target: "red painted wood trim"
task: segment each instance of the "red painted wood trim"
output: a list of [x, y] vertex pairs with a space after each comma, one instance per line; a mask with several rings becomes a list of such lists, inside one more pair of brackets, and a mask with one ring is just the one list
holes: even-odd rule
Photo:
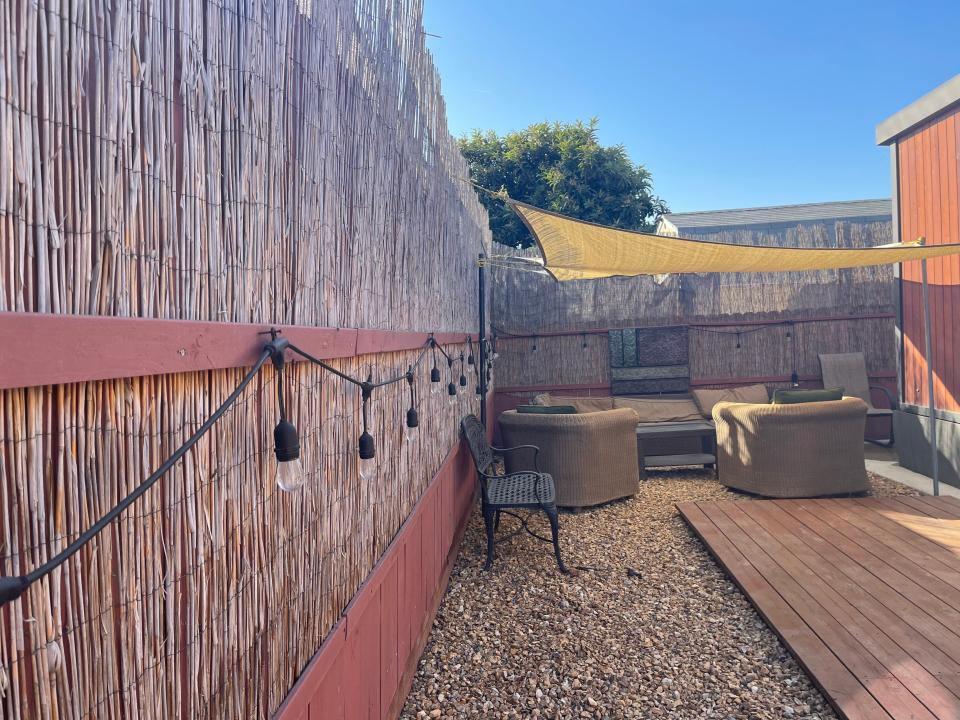
[[[251, 366], [267, 339], [257, 334], [271, 328], [268, 324], [220, 323], [194, 321], [23, 313], [0, 313], [0, 389]], [[277, 325], [285, 337], [311, 354], [322, 359], [349, 357], [367, 353], [417, 349], [424, 345], [430, 333]], [[444, 332], [434, 335], [440, 344], [461, 343], [476, 335]]]
[[[528, 394], [538, 392], [608, 389], [612, 386], [608, 383], [600, 383], [598, 384], [539, 385], [535, 386], [518, 386], [496, 387], [494, 391], [497, 394], [520, 393]], [[788, 382], [792, 379], [788, 374], [780, 376], [730, 377], [710, 378], [699, 378], [689, 381], [692, 387], [708, 385], [739, 385], [751, 383]], [[893, 371], [875, 371], [867, 374], [871, 378], [895, 378], [897, 374]], [[801, 375], [798, 380], [806, 382], [817, 381], [821, 379], [819, 375]]]
[[614, 326], [598, 329], [597, 328], [580, 330], [575, 329], [559, 331], [552, 331], [530, 334], [519, 334], [505, 333], [496, 335], [498, 340], [531, 339], [549, 337], [593, 335], [605, 334], [612, 330], [688, 328], [693, 329], [711, 327], [726, 327], [768, 325], [785, 325], [791, 322], [795, 324], [836, 321], [853, 321], [875, 319], [895, 319], [895, 313], [872, 313], [874, 314], [818, 316], [796, 319], [771, 319], [732, 321], [711, 321], [662, 325], [628, 326]]
[[692, 329], [700, 327], [726, 327], [764, 325], [785, 325], [790, 323], [801, 324], [819, 322], [848, 321], [854, 321], [874, 319], [895, 319], [895, 313], [869, 313], [858, 315], [843, 315], [819, 316], [797, 319], [769, 320], [724, 321], [701, 322], [689, 324]]
[[494, 393], [523, 393], [574, 390], [611, 389], [610, 383], [596, 383], [594, 384], [540, 385], [534, 386], [516, 386], [496, 387]]
[[[780, 382], [788, 382], [792, 379], [788, 374], [779, 376], [766, 376], [744, 377], [699, 378], [690, 381], [690, 386], [695, 387], [709, 385], [735, 385]], [[893, 371], [878, 371], [869, 373], [868, 378], [895, 378], [897, 374]], [[802, 382], [820, 381], [821, 377], [817, 375], [801, 375], [797, 378]]]
[[[435, 615], [444, 594], [476, 496], [476, 483], [470, 456], [464, 442], [453, 448], [385, 551], [344, 610], [340, 620], [322, 644], [274, 716], [275, 720], [300, 720], [304, 717], [337, 720], [377, 716], [375, 710], [388, 709], [382, 718], [397, 717], [410, 690], [420, 655], [430, 634]], [[396, 610], [397, 616], [384, 619], [384, 611]], [[432, 537], [420, 537], [427, 527], [434, 531]], [[453, 522], [442, 522], [448, 512]], [[375, 644], [378, 649], [377, 661], [373, 659]], [[395, 646], [390, 633], [397, 632]]]
[[[358, 335], [355, 355], [399, 351], [418, 348], [423, 346], [430, 334], [426, 333], [399, 331], [359, 330]], [[478, 338], [477, 334], [461, 333], [435, 333], [435, 337], [440, 344], [466, 343], [468, 338], [477, 343]]]

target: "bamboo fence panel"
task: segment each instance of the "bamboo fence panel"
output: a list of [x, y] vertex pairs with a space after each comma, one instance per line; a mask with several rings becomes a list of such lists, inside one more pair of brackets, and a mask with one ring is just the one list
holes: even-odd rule
[[496, 372], [497, 384], [502, 387], [519, 387], [555, 385], [610, 384], [610, 363], [608, 335], [603, 333], [523, 338], [501, 337], [497, 339], [497, 351]]
[[[477, 292], [476, 255], [491, 245], [485, 212], [467, 183], [467, 167], [448, 131], [439, 78], [424, 43], [420, 0], [202, 0], [176, 3], [169, 0], [11, 0], [0, 5], [0, 311], [35, 312], [456, 332], [473, 330]], [[458, 439], [458, 418], [479, 408], [473, 380], [452, 406], [445, 393], [429, 394], [429, 362], [418, 375], [420, 425], [413, 443], [404, 440], [407, 383], [376, 390], [371, 409], [379, 470], [371, 483], [358, 478], [359, 391], [305, 363], [288, 366], [288, 410], [300, 433], [307, 484], [298, 493], [280, 493], [273, 480], [272, 428], [276, 421], [275, 375], [268, 365], [216, 427], [137, 503], [70, 561], [0, 613], [0, 716], [6, 718], [267, 717], [277, 708]], [[157, 467], [224, 400], [246, 371], [237, 369], [1, 391], [0, 396], [0, 572], [21, 574], [59, 551]], [[377, 378], [404, 372], [418, 353], [408, 351], [334, 361], [343, 372]]]
[[[558, 283], [548, 277], [496, 267], [491, 269], [492, 310], [496, 328], [505, 334], [528, 334], [576, 329], [659, 326], [713, 321], [808, 318], [817, 316], [893, 312], [895, 283], [891, 265], [851, 270], [784, 273], [746, 273], [671, 275], [661, 279], [648, 276]], [[749, 232], [744, 230], [696, 235], [705, 240], [743, 244], [766, 244], [793, 247], [865, 247], [891, 242], [890, 222], [841, 222], [786, 227], [777, 232]], [[516, 253], [530, 257], [539, 256], [535, 249]]]
[[[896, 367], [893, 317], [804, 322], [794, 325], [794, 338], [786, 339], [787, 326], [771, 326], [758, 333], [741, 335], [741, 349], [736, 349], [736, 334], [724, 335], [695, 330], [698, 323], [789, 320], [862, 315], [892, 315], [895, 309], [895, 281], [892, 267], [884, 266], [848, 270], [793, 273], [741, 273], [622, 278], [558, 283], [547, 277], [495, 267], [491, 271], [492, 316], [498, 337], [497, 383], [502, 387], [541, 385], [595, 384], [609, 380], [609, 361], [572, 352], [581, 340], [577, 330], [689, 325], [689, 370], [691, 379], [790, 376], [795, 342], [799, 375], [820, 376], [818, 353], [864, 351], [869, 371], [892, 371]], [[891, 242], [889, 221], [839, 221], [809, 224], [698, 233], [697, 238], [727, 243], [780, 245], [794, 247], [864, 247]], [[729, 325], [723, 331], [750, 330], [752, 325]], [[526, 337], [550, 332], [569, 332], [573, 335]], [[530, 257], [538, 255], [536, 249], [516, 253]], [[606, 342], [605, 335], [593, 336], [600, 345]], [[529, 351], [537, 344], [536, 363]]]
[[[732, 324], [721, 328], [691, 325], [687, 334], [689, 376], [691, 380], [789, 376], [795, 368], [799, 376], [820, 377], [819, 354], [850, 352], [864, 352], [868, 373], [891, 372], [896, 368], [894, 337], [895, 321], [891, 316], [798, 322], [792, 326], [775, 324], [765, 326]], [[611, 383], [608, 334], [573, 334], [566, 335], [512, 338], [502, 337], [497, 339], [498, 359], [496, 365], [497, 384], [500, 388], [562, 385], [593, 385]], [[657, 363], [654, 358], [650, 364], [670, 365], [668, 361]], [[584, 336], [589, 344], [587, 350], [582, 347]]]
[[[221, 422], [131, 509], [56, 573], [41, 581], [5, 611], [0, 641], [2, 717], [137, 717], [142, 715], [207, 718], [267, 716], [277, 707], [417, 501], [458, 436], [458, 418], [480, 409], [472, 380], [451, 406], [445, 393], [429, 393], [429, 367], [420, 368], [416, 386], [421, 423], [413, 442], [405, 440], [404, 419], [409, 400], [406, 382], [376, 390], [371, 409], [379, 469], [373, 482], [360, 481], [355, 447], [360, 431], [360, 398], [357, 389], [307, 363], [288, 365], [288, 403], [291, 420], [298, 426], [307, 481], [301, 492], [282, 493], [273, 481], [272, 428], [276, 421], [274, 371], [267, 367]], [[23, 572], [60, 549], [125, 494], [178, 446], [236, 386], [243, 369], [3, 391], [0, 429], [1, 555], [4, 572]], [[409, 351], [347, 359], [334, 364], [344, 372], [364, 375], [375, 362], [374, 378], [404, 371], [417, 354]]]
[[0, 310], [421, 330], [460, 330], [464, 324], [460, 305], [445, 301], [454, 293], [476, 298], [475, 256], [490, 244], [486, 216], [467, 178], [467, 167], [448, 131], [438, 75], [424, 45], [421, 2], [406, 0], [325, 0], [321, 3], [220, 0], [180, 3], [164, 0], [9, 1], [0, 11], [4, 71], [0, 77]]

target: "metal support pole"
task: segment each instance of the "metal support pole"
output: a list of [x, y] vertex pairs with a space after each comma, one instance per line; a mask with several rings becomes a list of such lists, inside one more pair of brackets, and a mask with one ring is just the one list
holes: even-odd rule
[[937, 421], [935, 409], [932, 340], [932, 332], [930, 312], [927, 260], [922, 258], [921, 264], [923, 309], [925, 342], [925, 350], [927, 374], [928, 410], [932, 466], [933, 492], [935, 496], [939, 495], [939, 472], [937, 434]]
[[487, 404], [486, 400], [487, 392], [486, 338], [485, 293], [485, 253], [480, 253], [478, 257], [478, 284], [479, 306], [479, 382], [481, 403], [480, 408], [480, 420], [486, 430], [487, 427]]

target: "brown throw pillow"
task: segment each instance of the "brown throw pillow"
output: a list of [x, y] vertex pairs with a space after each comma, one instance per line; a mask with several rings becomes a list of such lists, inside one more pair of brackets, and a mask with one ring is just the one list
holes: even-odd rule
[[702, 420], [698, 407], [691, 398], [639, 398], [615, 397], [613, 400], [614, 408], [631, 408], [637, 413], [640, 423], [661, 422], [674, 422], [694, 420]]
[[714, 405], [721, 401], [757, 404], [768, 404], [770, 399], [765, 385], [760, 384], [746, 386], [717, 389], [709, 388], [693, 389], [691, 393], [703, 417], [712, 418], [712, 410]]
[[772, 400], [772, 404], [792, 404], [812, 402], [837, 401], [843, 398], [844, 388], [832, 388], [830, 389], [775, 389]]
[[565, 405], [548, 406], [540, 405], [518, 405], [516, 409], [517, 413], [522, 414], [575, 414], [576, 410], [573, 406]]
[[558, 405], [573, 406], [578, 414], [602, 411], [613, 409], [613, 401], [612, 397], [564, 397], [550, 395], [548, 404], [553, 406]]

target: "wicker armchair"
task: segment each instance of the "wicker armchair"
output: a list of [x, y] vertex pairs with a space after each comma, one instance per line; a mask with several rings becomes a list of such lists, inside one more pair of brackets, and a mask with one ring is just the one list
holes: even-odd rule
[[863, 440], [867, 406], [858, 398], [846, 397], [838, 401], [777, 405], [750, 404], [721, 402], [712, 409], [717, 432], [718, 479], [723, 485], [765, 496], [784, 498], [857, 493], [868, 489]]
[[[588, 413], [564, 415], [520, 414], [515, 411], [503, 412], [499, 418], [501, 435], [506, 445], [534, 445], [540, 448], [539, 467], [553, 477], [556, 487], [556, 505], [563, 507], [586, 507], [633, 495], [637, 492], [639, 473], [636, 436], [637, 415], [632, 409], [617, 409]], [[507, 472], [513, 472], [533, 468], [530, 453], [519, 451], [505, 457]]]

